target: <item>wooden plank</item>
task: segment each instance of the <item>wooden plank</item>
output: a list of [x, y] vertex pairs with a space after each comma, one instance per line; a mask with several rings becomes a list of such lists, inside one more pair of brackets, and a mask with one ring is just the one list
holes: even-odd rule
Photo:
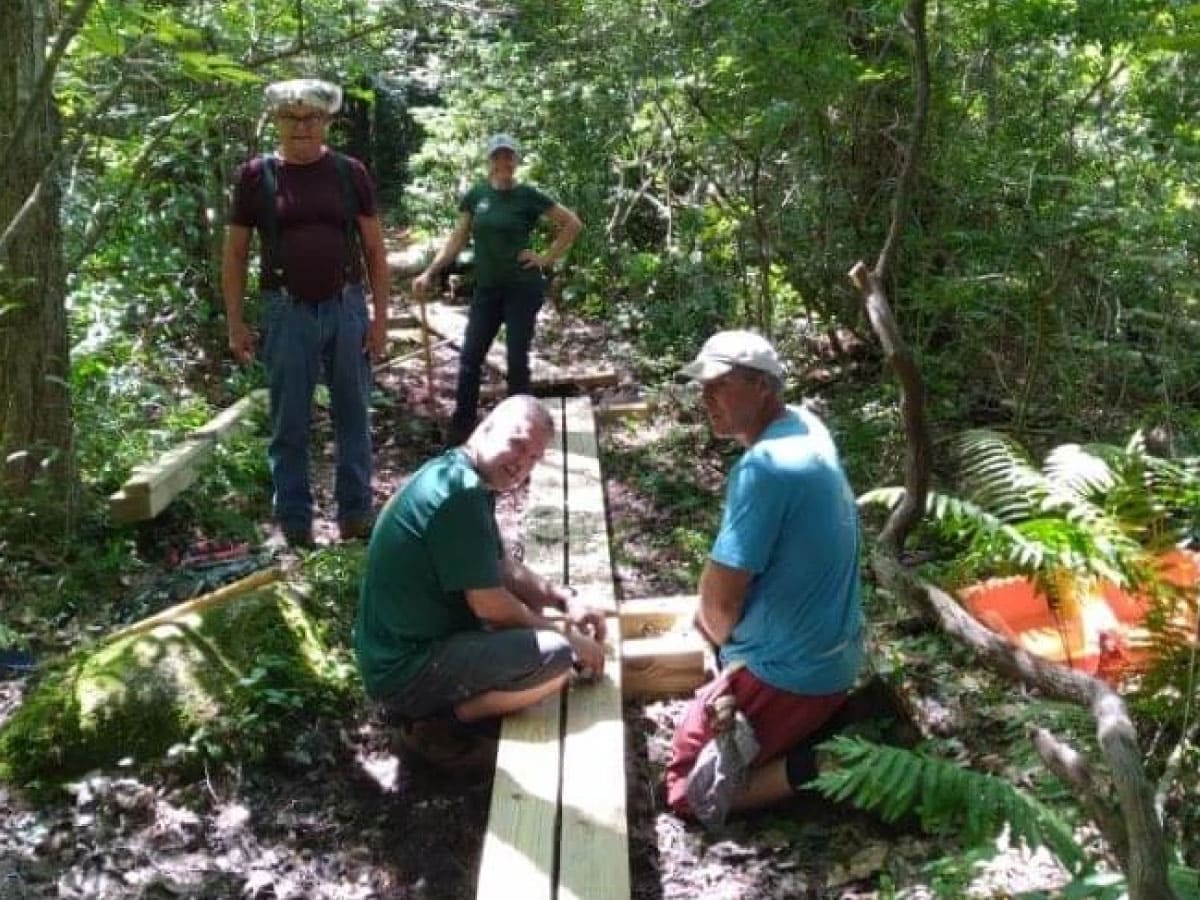
[[266, 409], [268, 402], [268, 391], [264, 388], [254, 390], [214, 417], [203, 426], [192, 431], [187, 437], [194, 439], [199, 438], [210, 438], [218, 442], [224, 440], [248, 422], [252, 413]]
[[535, 707], [504, 717], [492, 789], [487, 833], [484, 839], [476, 896], [478, 900], [510, 900], [517, 897], [533, 900], [553, 900], [552, 874], [555, 861], [555, 825], [558, 812], [561, 694], [547, 698]]
[[[485, 837], [476, 894], [478, 900], [506, 900], [517, 897], [535, 900], [554, 900], [553, 872], [556, 862], [561, 756], [561, 695], [555, 695], [535, 707], [504, 719], [497, 755], [487, 833]], [[563, 455], [555, 444], [532, 471], [522, 538], [525, 564], [540, 575], [562, 582], [564, 564]], [[562, 401], [547, 401], [547, 406], [561, 435]]]
[[620, 607], [620, 624], [622, 637], [627, 638], [647, 637], [673, 631], [686, 631], [692, 629], [692, 621], [699, 599], [694, 595], [673, 595], [656, 597], [623, 600]]
[[644, 418], [654, 411], [655, 404], [647, 399], [642, 401], [608, 402], [601, 403], [597, 408], [596, 413], [599, 418], [605, 421], [622, 418]]
[[[628, 849], [620, 629], [615, 616], [609, 616], [606, 645], [608, 660], [603, 676], [592, 683], [572, 686], [567, 697], [563, 753], [562, 803], [558, 900], [630, 900], [630, 883]], [[592, 404], [588, 398], [571, 398], [563, 401], [566, 468], [567, 561], [569, 582], [594, 605], [616, 612], [609, 540]]]
[[629, 900], [631, 893], [628, 850], [624, 726], [622, 715], [622, 677], [619, 629], [615, 617], [609, 617], [607, 643], [610, 658], [602, 678], [590, 684], [577, 683], [570, 688], [567, 704], [563, 752], [560, 858], [557, 900]]
[[408, 313], [401, 313], [389, 314], [387, 326], [389, 330], [414, 328], [419, 325], [418, 317], [409, 311]]
[[708, 649], [697, 632], [669, 632], [668, 634], [650, 637], [623, 639], [621, 646], [621, 658], [624, 694], [628, 698], [657, 698], [687, 696], [706, 680]]
[[[442, 338], [450, 341], [460, 348], [463, 344], [467, 325], [467, 314], [443, 304], [431, 302], [424, 304], [425, 323], [430, 331]], [[485, 359], [486, 364], [500, 374], [505, 373], [507, 364], [505, 347], [502, 341], [494, 341]]]
[[614, 590], [607, 519], [592, 403], [587, 397], [568, 398], [564, 401], [567, 493], [567, 565], [569, 583], [593, 605], [614, 614], [617, 608]]
[[188, 439], [168, 451], [152, 464], [136, 468], [122, 487], [123, 494], [134, 502], [143, 504], [146, 519], [155, 517], [170, 503], [172, 499], [188, 487], [197, 479], [201, 465], [210, 457], [216, 446], [215, 440], [205, 437]]

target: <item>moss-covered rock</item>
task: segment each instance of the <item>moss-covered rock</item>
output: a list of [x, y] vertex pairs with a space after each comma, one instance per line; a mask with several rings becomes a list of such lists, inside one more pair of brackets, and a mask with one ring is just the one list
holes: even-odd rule
[[160, 760], [168, 749], [207, 733], [210, 749], [222, 745], [244, 757], [259, 755], [294, 728], [298, 717], [314, 713], [347, 692], [353, 672], [323, 644], [302, 588], [292, 584], [276, 583], [240, 591], [227, 589], [207, 602], [192, 601], [74, 654], [46, 674], [0, 733], [0, 777], [25, 784], [55, 782], [129, 758], [139, 761]]

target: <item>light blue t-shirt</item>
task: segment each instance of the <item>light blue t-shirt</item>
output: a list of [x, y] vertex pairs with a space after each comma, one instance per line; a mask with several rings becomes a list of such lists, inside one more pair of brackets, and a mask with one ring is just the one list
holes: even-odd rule
[[742, 660], [755, 676], [774, 687], [799, 694], [826, 694], [849, 689], [862, 663], [862, 615], [859, 588], [859, 531], [855, 498], [842, 469], [832, 437], [818, 417], [803, 408], [789, 407], [739, 459], [729, 474], [722, 523], [710, 557], [719, 564], [753, 572], [740, 619], [720, 653], [723, 664]]

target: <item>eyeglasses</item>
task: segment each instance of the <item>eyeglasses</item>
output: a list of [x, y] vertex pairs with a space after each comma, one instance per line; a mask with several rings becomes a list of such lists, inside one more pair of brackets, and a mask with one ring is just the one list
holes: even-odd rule
[[313, 125], [322, 125], [328, 122], [329, 118], [326, 114], [315, 114], [299, 115], [288, 113], [281, 113], [276, 116], [280, 123], [294, 128], [302, 125], [306, 126]]

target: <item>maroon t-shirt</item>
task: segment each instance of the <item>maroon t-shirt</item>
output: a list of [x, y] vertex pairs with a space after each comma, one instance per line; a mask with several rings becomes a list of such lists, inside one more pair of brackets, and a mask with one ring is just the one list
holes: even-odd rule
[[[275, 273], [276, 263], [268, 258], [270, 250], [262, 240], [260, 288], [268, 289], [284, 286], [297, 300], [317, 302], [336, 295], [344, 283], [346, 255], [346, 210], [334, 152], [326, 152], [321, 158], [310, 164], [289, 163], [275, 158], [276, 185], [275, 202], [282, 254], [282, 280]], [[229, 223], [258, 229], [262, 239], [263, 160], [257, 157], [240, 166], [235, 180], [233, 201], [229, 216]], [[347, 156], [357, 198], [358, 216], [376, 216], [376, 201], [373, 183], [362, 162]], [[350, 262], [349, 279], [353, 284], [363, 280], [362, 261], [356, 253]]]

